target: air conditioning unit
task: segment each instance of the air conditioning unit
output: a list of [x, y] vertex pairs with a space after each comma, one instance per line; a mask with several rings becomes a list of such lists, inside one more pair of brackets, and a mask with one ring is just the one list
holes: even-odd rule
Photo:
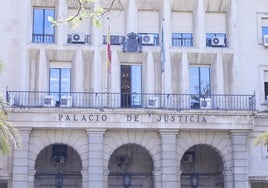
[[263, 38], [263, 43], [265, 47], [268, 47], [268, 35], [264, 35]]
[[48, 96], [50, 95], [44, 97], [44, 106], [48, 107], [52, 107], [55, 106], [56, 103], [53, 96]]
[[54, 156], [53, 158], [53, 162], [56, 164], [64, 164], [64, 158], [65, 160], [64, 156]]
[[118, 165], [126, 164], [130, 161], [128, 161], [128, 156], [126, 155], [118, 155], [117, 157], [117, 161]]
[[211, 107], [211, 99], [209, 98], [200, 98], [200, 108], [203, 109], [210, 109]]
[[151, 108], [159, 108], [159, 101], [157, 97], [150, 97], [148, 101], [148, 107]]
[[215, 37], [211, 38], [211, 46], [220, 46], [218, 47], [222, 46], [225, 46], [225, 37]]
[[182, 158], [182, 163], [192, 163], [194, 161], [194, 157], [193, 153], [185, 153]]
[[72, 96], [61, 96], [60, 102], [60, 106], [63, 107], [71, 107], [72, 105]]
[[142, 44], [145, 45], [153, 45], [154, 43], [154, 35], [152, 34], [143, 34], [141, 35], [142, 39]]
[[73, 33], [71, 36], [71, 43], [85, 43], [85, 34], [83, 33]]

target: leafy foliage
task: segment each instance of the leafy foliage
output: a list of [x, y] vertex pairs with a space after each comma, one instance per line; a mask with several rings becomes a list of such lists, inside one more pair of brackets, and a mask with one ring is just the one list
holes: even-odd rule
[[[20, 138], [17, 129], [8, 123], [8, 116], [7, 112], [8, 106], [7, 102], [0, 96], [0, 152], [1, 152], [6, 155], [6, 154], [10, 154], [12, 149], [12, 146], [19, 147], [20, 145]], [[0, 74], [3, 69], [4, 66], [2, 62], [0, 60]]]
[[12, 146], [17, 147], [21, 146], [20, 145], [20, 138], [17, 129], [8, 123], [7, 115], [7, 111], [8, 105], [2, 97], [0, 97], [0, 151], [4, 154], [10, 154], [12, 149]]
[[260, 145], [268, 145], [268, 131], [265, 132], [261, 134], [254, 140], [254, 144], [255, 146]]

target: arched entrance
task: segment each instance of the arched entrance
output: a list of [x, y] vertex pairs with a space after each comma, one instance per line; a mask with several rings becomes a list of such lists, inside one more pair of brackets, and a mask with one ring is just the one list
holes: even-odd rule
[[36, 173], [35, 177], [34, 186], [36, 188], [55, 188], [55, 187], [59, 188], [63, 187], [74, 188], [82, 188], [82, 178], [81, 173], [82, 165], [81, 160], [77, 152], [71, 147], [67, 145], [63, 144], [53, 144], [44, 148], [39, 154], [36, 161], [35, 166]]
[[195, 188], [199, 187], [214, 188], [224, 188], [224, 178], [223, 173], [224, 167], [223, 162], [221, 158], [215, 149], [207, 145], [202, 144], [196, 145], [188, 149], [184, 154], [181, 161], [181, 169], [182, 173], [181, 178], [181, 188], [187, 188], [191, 187]]
[[110, 158], [108, 167], [110, 171], [108, 181], [108, 188], [135, 187], [141, 187], [152, 188], [154, 187], [153, 182], [153, 173], [152, 175], [153, 167], [153, 162], [151, 157], [148, 151], [143, 147], [136, 144], [127, 144], [120, 147], [114, 151]]

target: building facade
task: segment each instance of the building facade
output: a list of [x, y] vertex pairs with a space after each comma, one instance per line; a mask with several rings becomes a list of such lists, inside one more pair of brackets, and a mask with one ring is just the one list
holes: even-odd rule
[[[263, 146], [253, 146], [254, 139], [261, 133], [267, 130], [268, 121], [266, 97], [268, 93], [268, 2], [263, 0], [118, 0], [102, 19], [102, 28], [94, 27], [90, 19], [83, 19], [76, 28], [64, 23], [52, 28], [47, 19], [49, 15], [60, 20], [76, 14], [78, 4], [77, 0], [30, 0], [20, 1], [10, 0], [0, 2], [2, 14], [0, 18], [1, 45], [0, 58], [6, 67], [0, 76], [0, 91], [9, 103], [9, 120], [20, 132], [22, 143], [21, 148], [15, 148], [12, 156], [1, 156], [0, 165], [0, 188], [50, 188], [54, 187], [83, 188], [117, 188], [121, 187], [142, 188], [263, 188], [268, 186], [268, 149]], [[95, 2], [95, 7], [101, 6], [107, 9], [111, 1]]]

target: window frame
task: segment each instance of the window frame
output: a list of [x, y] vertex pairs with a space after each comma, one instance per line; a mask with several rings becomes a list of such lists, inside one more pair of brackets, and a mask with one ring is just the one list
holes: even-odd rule
[[[47, 19], [46, 21], [46, 16], [51, 16], [50, 13], [46, 13], [49, 11], [53, 11], [53, 17], [54, 19], [56, 15], [54, 14], [56, 13], [55, 8], [51, 7], [33, 7], [32, 18], [33, 19], [32, 26], [32, 42], [35, 43], [55, 43], [55, 27], [50, 27], [52, 26], [47, 27], [47, 24], [51, 25], [49, 21]], [[36, 24], [37, 19], [36, 21], [37, 13], [34, 12], [38, 10], [42, 11], [41, 15], [42, 21], [41, 30], [43, 31], [40, 33], [36, 32], [36, 29], [35, 29], [38, 24]], [[46, 28], [50, 28], [48, 29], [52, 31], [52, 35], [51, 33], [46, 31]], [[38, 27], [40, 27], [39, 25]]]

